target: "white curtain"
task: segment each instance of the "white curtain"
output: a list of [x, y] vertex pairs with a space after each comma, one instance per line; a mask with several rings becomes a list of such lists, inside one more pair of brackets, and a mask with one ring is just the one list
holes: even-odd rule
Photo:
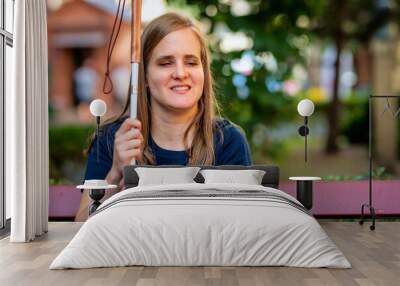
[[10, 242], [28, 242], [48, 231], [48, 80], [46, 0], [20, 0], [15, 2], [14, 35], [14, 49], [13, 94], [6, 97], [6, 187], [11, 189], [11, 231]]

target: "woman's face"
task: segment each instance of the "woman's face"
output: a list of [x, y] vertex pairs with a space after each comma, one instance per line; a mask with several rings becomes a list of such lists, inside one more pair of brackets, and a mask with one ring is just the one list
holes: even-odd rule
[[204, 83], [204, 73], [201, 61], [201, 50], [200, 43], [193, 31], [188, 28], [184, 28], [170, 33], [162, 39], [154, 49], [149, 61], [147, 71], [147, 83], [151, 93], [152, 104], [156, 104], [163, 108], [176, 111], [187, 111], [197, 108], [197, 103], [202, 96]]

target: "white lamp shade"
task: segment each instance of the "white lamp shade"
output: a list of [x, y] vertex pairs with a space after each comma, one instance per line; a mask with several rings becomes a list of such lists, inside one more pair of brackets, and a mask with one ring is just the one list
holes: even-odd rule
[[305, 100], [301, 100], [298, 105], [297, 108], [299, 114], [304, 117], [306, 116], [310, 116], [313, 114], [314, 110], [314, 104], [311, 100], [307, 99], [303, 99]]
[[96, 99], [92, 101], [90, 105], [90, 111], [93, 116], [102, 116], [106, 113], [107, 109], [107, 105], [106, 104], [103, 100], [99, 99]]

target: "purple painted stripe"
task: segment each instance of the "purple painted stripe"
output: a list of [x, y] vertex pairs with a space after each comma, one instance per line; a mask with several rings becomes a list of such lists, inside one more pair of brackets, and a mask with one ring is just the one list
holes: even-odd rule
[[[314, 203], [312, 211], [314, 215], [359, 215], [361, 211], [361, 205], [368, 202], [368, 181], [345, 181], [341, 182], [314, 182]], [[400, 215], [400, 180], [390, 180], [386, 181], [373, 181], [373, 205], [378, 215]], [[281, 182], [280, 189], [295, 197], [296, 187], [295, 182]]]
[[81, 193], [79, 189], [76, 189], [76, 186], [72, 185], [65, 185], [65, 186], [62, 185], [58, 186], [50, 186], [49, 197], [49, 217], [74, 217], [79, 208]]
[[[368, 202], [368, 181], [346, 181], [342, 182], [314, 182], [314, 201], [312, 213], [316, 215], [359, 215], [360, 211], [361, 205]], [[49, 201], [49, 217], [74, 217], [79, 207], [81, 192], [73, 186], [50, 186]], [[400, 180], [393, 180], [391, 181], [374, 181], [373, 186], [373, 202], [377, 215], [400, 215]], [[296, 190], [296, 186], [295, 182], [281, 182], [280, 187], [281, 190], [295, 197]]]

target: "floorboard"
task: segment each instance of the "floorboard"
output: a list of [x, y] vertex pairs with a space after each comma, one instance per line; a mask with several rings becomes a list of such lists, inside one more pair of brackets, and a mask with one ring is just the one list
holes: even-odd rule
[[69, 286], [78, 285], [125, 285], [148, 286], [178, 286], [182, 285], [205, 286], [225, 285], [230, 286], [298, 285], [311, 286], [325, 285], [368, 286], [383, 286], [399, 285], [398, 278], [400, 271], [400, 222], [377, 222], [377, 227], [375, 231], [370, 231], [368, 222], [362, 226], [355, 222], [319, 221], [330, 237], [343, 252], [352, 264], [353, 269], [315, 269], [280, 267], [129, 267], [76, 270], [56, 270], [50, 271], [48, 267], [52, 261], [66, 245], [83, 224], [70, 222], [49, 222], [49, 232], [31, 243], [9, 243], [9, 237], [0, 240], [0, 285], [4, 286], [31, 285], [65, 285]]

